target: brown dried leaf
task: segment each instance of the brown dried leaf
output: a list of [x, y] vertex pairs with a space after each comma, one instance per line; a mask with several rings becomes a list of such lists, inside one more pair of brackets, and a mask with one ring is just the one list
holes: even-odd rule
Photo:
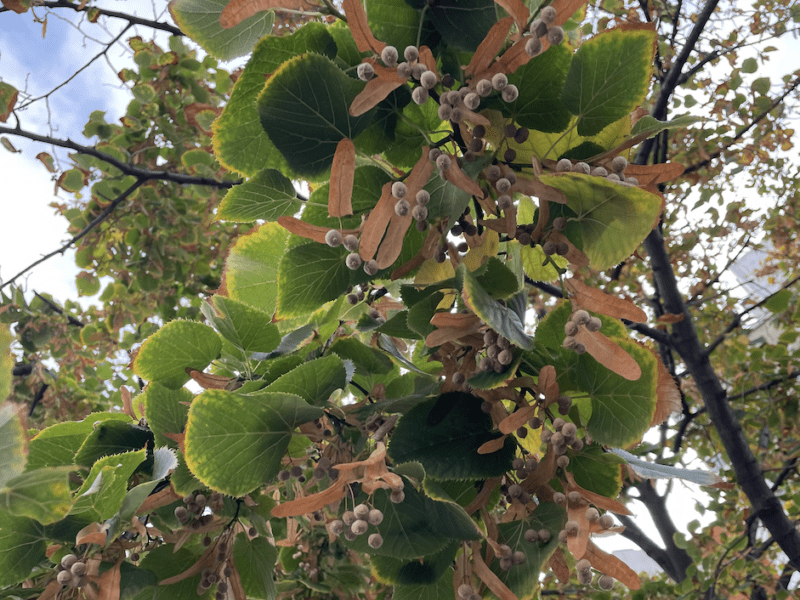
[[519, 600], [515, 594], [493, 573], [485, 563], [480, 554], [480, 542], [474, 541], [471, 544], [472, 549], [473, 569], [474, 574], [478, 576], [496, 596], [502, 600]]
[[629, 164], [626, 168], [624, 173], [626, 177], [631, 176], [637, 178], [641, 186], [653, 186], [665, 182], [670, 181], [682, 175], [685, 169], [684, 165], [676, 162], [663, 163], [650, 165], [643, 165]]
[[562, 25], [568, 21], [572, 16], [576, 12], [584, 5], [587, 4], [587, 0], [556, 0], [550, 5], [558, 12], [554, 24], [557, 25]]
[[556, 457], [552, 445], [548, 445], [545, 455], [540, 461], [536, 469], [525, 478], [523, 487], [531, 494], [536, 494], [546, 501], [552, 498], [552, 490], [547, 483], [555, 476], [556, 470]]
[[470, 313], [457, 313], [441, 312], [436, 314], [431, 318], [430, 323], [436, 327], [454, 327], [469, 328], [473, 327], [476, 323], [480, 324], [480, 319], [477, 315]]
[[247, 600], [247, 596], [242, 584], [240, 575], [235, 565], [233, 555], [228, 560], [230, 566], [232, 570], [232, 574], [228, 579], [229, 588], [234, 596], [234, 600]]
[[[320, 243], [326, 243], [325, 238], [326, 234], [330, 231], [330, 227], [312, 225], [294, 217], [288, 216], [282, 216], [278, 218], [277, 222], [291, 233]], [[356, 229], [341, 229], [340, 231], [343, 235], [354, 234], [359, 231]]]
[[185, 433], [172, 433], [166, 432], [162, 434], [168, 438], [174, 441], [178, 444], [180, 451], [185, 454], [184, 443], [185, 437]]
[[662, 315], [657, 318], [657, 323], [662, 324], [672, 324], [684, 321], [685, 314], [681, 314], [667, 313]]
[[80, 530], [76, 535], [76, 545], [87, 544], [97, 544], [104, 547], [107, 537], [107, 530], [102, 528], [100, 524], [96, 523], [91, 523]]
[[577, 561], [584, 557], [589, 539], [591, 528], [591, 524], [586, 516], [589, 507], [587, 504], [575, 507], [570, 506], [567, 511], [568, 519], [577, 522], [579, 526], [577, 535], [569, 536], [567, 540], [567, 547]]
[[598, 289], [587, 285], [579, 279], [573, 277], [565, 281], [565, 286], [572, 294], [571, 300], [574, 306], [613, 317], [641, 323], [646, 321], [647, 317], [643, 310], [629, 300], [608, 294]]
[[489, 500], [492, 493], [501, 482], [501, 478], [492, 478], [486, 481], [481, 489], [481, 490], [473, 501], [463, 509], [470, 515], [476, 511], [484, 507]]
[[359, 116], [369, 111], [388, 96], [393, 90], [405, 84], [407, 81], [398, 75], [396, 69], [390, 69], [381, 65], [374, 59], [366, 59], [361, 62], [370, 62], [373, 66], [376, 75], [370, 80], [362, 91], [356, 96], [351, 105], [349, 111], [351, 116]]
[[347, 17], [347, 22], [357, 46], [359, 52], [366, 52], [372, 50], [378, 54], [380, 54], [386, 45], [375, 38], [369, 27], [366, 11], [359, 0], [343, 0], [342, 5]]
[[228, 385], [235, 379], [227, 376], [205, 373], [201, 371], [188, 367], [185, 370], [193, 380], [199, 384], [204, 389], [227, 389]]
[[167, 505], [182, 499], [182, 496], [175, 492], [171, 485], [147, 497], [140, 507], [137, 509], [136, 514], [147, 514], [153, 511], [157, 508]]
[[305, 10], [316, 9], [318, 7], [303, 0], [230, 0], [220, 14], [219, 23], [223, 29], [229, 29], [234, 27], [246, 19], [260, 12], [276, 9]]
[[520, 0], [495, 0], [496, 3], [504, 9], [507, 13], [513, 17], [519, 30], [523, 32], [530, 16], [530, 12], [527, 6]]
[[[45, 152], [40, 152], [34, 157], [41, 161], [50, 173], [55, 173], [57, 170], [54, 164], [52, 156]], [[0, 114], [0, 121], [5, 121]]]
[[562, 550], [561, 547], [557, 547], [556, 549], [549, 559], [549, 565], [560, 582], [565, 584], [569, 582], [570, 576], [570, 570]]
[[586, 255], [580, 250], [565, 236], [561, 232], [553, 231], [549, 235], [549, 239], [556, 243], [563, 242], [567, 243], [569, 249], [566, 255], [566, 257], [570, 263], [577, 267], [581, 267], [588, 266], [590, 261]]
[[[406, 215], [400, 216], [395, 213], [391, 216], [387, 230], [376, 257], [376, 261], [380, 269], [386, 268], [393, 264], [401, 253], [405, 236], [413, 221], [413, 217], [410, 210]], [[416, 205], [413, 196], [409, 202], [411, 210]]]
[[587, 490], [578, 485], [575, 481], [573, 474], [566, 471], [565, 476], [568, 481], [568, 491], [577, 491], [587, 500], [598, 508], [612, 512], [616, 514], [628, 515], [632, 515], [629, 509], [624, 505], [618, 501]]
[[293, 516], [298, 516], [320, 510], [326, 506], [344, 497], [348, 482], [341, 477], [327, 489], [317, 493], [280, 504], [272, 509], [271, 513], [274, 517], [281, 518]]
[[394, 209], [395, 201], [391, 193], [391, 181], [383, 185], [381, 197], [376, 205], [369, 214], [363, 225], [363, 233], [360, 239], [359, 248], [359, 255], [365, 261], [369, 260], [373, 258], [387, 227], [391, 217], [395, 214]]
[[537, 179], [529, 179], [518, 176], [515, 184], [511, 186], [511, 191], [537, 197], [544, 200], [561, 204], [566, 204], [568, 199], [565, 193], [555, 188], [546, 185]]
[[2, 5], [6, 8], [12, 10], [18, 14], [22, 14], [27, 11], [30, 6], [30, 2], [24, 3], [19, 0], [2, 0]]
[[585, 346], [587, 352], [601, 364], [629, 381], [637, 381], [641, 376], [641, 369], [639, 365], [628, 352], [604, 335], [599, 331], [591, 332], [582, 326], [574, 338]]
[[201, 103], [192, 103], [184, 108], [184, 115], [188, 123], [194, 127], [210, 134], [210, 131], [203, 128], [197, 118], [198, 114], [204, 111], [210, 111], [218, 116], [222, 113], [222, 108], [213, 106], [213, 105]]
[[52, 580], [46, 587], [42, 593], [36, 600], [55, 600], [62, 588], [62, 585], [56, 580]]
[[392, 280], [403, 278], [414, 269], [420, 266], [426, 260], [432, 257], [435, 250], [442, 235], [441, 229], [444, 225], [440, 224], [439, 226], [430, 228], [427, 236], [422, 246], [416, 255], [408, 262], [394, 270], [391, 275]]
[[120, 568], [124, 553], [110, 569], [106, 570], [97, 580], [99, 591], [98, 600], [119, 600], [120, 596], [120, 592], [121, 572]]
[[[486, 71], [501, 48], [507, 37], [514, 20], [513, 15], [502, 19], [493, 25], [482, 42], [479, 45], [468, 65], [464, 69], [465, 75], [469, 77], [476, 73], [480, 73]], [[509, 14], [514, 14], [509, 11]]]
[[419, 62], [425, 65], [427, 69], [437, 75], [437, 82], [438, 80], [438, 70], [436, 64], [436, 60], [433, 55], [430, 49], [426, 45], [421, 45], [419, 49]]
[[547, 406], [558, 399], [559, 393], [559, 386], [557, 382], [557, 374], [555, 368], [551, 365], [546, 365], [541, 369], [536, 390], [545, 397], [545, 402]]
[[121, 397], [123, 401], [123, 412], [129, 416], [134, 420], [139, 420], [134, 410], [131, 393], [125, 386], [121, 386], [120, 391]]
[[659, 354], [649, 347], [645, 346], [653, 355], [656, 358], [658, 371], [656, 392], [657, 396], [657, 403], [650, 427], [658, 425], [665, 421], [671, 414], [682, 410], [681, 397], [680, 392], [673, 378], [665, 366]]
[[355, 147], [353, 141], [348, 138], [343, 138], [337, 145], [332, 165], [329, 188], [328, 211], [330, 217], [341, 217], [353, 214], [351, 201], [352, 195], [355, 164]]
[[620, 559], [601, 550], [590, 540], [587, 545], [586, 552], [584, 556], [589, 561], [596, 570], [609, 575], [620, 581], [630, 589], [637, 590], [641, 587], [641, 582], [637, 574]]
[[497, 428], [504, 434], [509, 434], [525, 424], [528, 420], [534, 416], [537, 409], [537, 406], [527, 406], [519, 409], [501, 421]]
[[498, 451], [503, 448], [505, 443], [506, 435], [500, 437], [490, 441], [486, 442], [480, 446], [477, 450], [478, 454], [490, 454]]
[[444, 173], [444, 178], [452, 184], [466, 192], [479, 198], [484, 198], [484, 192], [479, 185], [466, 174], [458, 165], [455, 157], [451, 155], [451, 162], [450, 166]]
[[[206, 568], [209, 567], [215, 563], [217, 549], [215, 545], [210, 545], [205, 551], [199, 559], [187, 569], [181, 573], [163, 580], [159, 582], [159, 585], [170, 585], [182, 581], [200, 573]], [[188, 531], [186, 533], [192, 533]]]
[[426, 346], [430, 348], [440, 346], [448, 342], [455, 341], [479, 331], [482, 325], [479, 322], [466, 329], [462, 327], [444, 327], [436, 329], [427, 336], [425, 340]]

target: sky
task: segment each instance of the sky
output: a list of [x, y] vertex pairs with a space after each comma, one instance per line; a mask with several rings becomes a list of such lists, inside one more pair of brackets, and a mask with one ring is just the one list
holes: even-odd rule
[[[64, 159], [67, 153], [19, 138], [10, 138], [21, 154], [13, 154], [0, 147], [0, 205], [3, 216], [0, 220], [0, 279], [6, 280], [43, 255], [54, 250], [67, 240], [66, 221], [55, 214], [49, 203], [57, 200], [53, 177], [35, 157], [39, 151], [53, 152]], [[10, 13], [0, 13], [0, 79], [35, 97], [42, 95], [63, 81], [102, 48], [71, 24], [77, 21], [75, 13], [65, 10], [48, 16], [46, 35], [42, 37], [42, 24], [33, 22], [30, 13], [20, 16]], [[108, 122], [114, 122], [124, 113], [129, 97], [115, 73], [130, 63], [130, 51], [124, 40], [130, 37], [130, 31], [102, 58], [47, 100], [37, 101], [19, 114], [22, 128], [87, 144], [81, 130], [93, 110], [106, 110]], [[69, 249], [64, 255], [52, 258], [24, 276], [21, 282], [31, 296], [31, 290], [50, 293], [58, 302], [76, 298], [74, 252]], [[672, 515], [679, 529], [685, 532], [687, 523], [694, 519], [704, 520], [694, 509], [694, 502], [703, 500], [705, 495], [698, 486], [677, 481], [669, 503]], [[107, 0], [93, 3], [98, 6], [135, 13], [143, 17], [169, 21], [165, 0], [128, 0], [124, 3]], [[789, 61], [800, 65], [800, 51], [796, 40], [790, 40], [767, 70], [780, 69]], [[633, 502], [630, 506], [637, 522], [655, 541], [659, 540], [655, 528], [641, 504]], [[609, 551], [635, 547], [619, 535], [599, 540], [599, 545]], [[110, 30], [100, 41], [111, 40], [125, 22], [117, 20], [107, 20]], [[151, 30], [145, 29], [140, 33], [146, 38], [152, 37]], [[5, 126], [16, 125], [12, 117]], [[92, 35], [97, 35], [96, 27], [91, 28]], [[165, 44], [165, 36], [160, 34], [161, 43]]]

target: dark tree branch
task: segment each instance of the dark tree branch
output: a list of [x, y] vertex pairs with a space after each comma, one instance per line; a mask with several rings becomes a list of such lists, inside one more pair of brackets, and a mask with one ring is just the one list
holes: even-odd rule
[[109, 216], [117, 206], [148, 180], [145, 179], [139, 179], [118, 196], [94, 219], [79, 233], [60, 247], [29, 265], [15, 275], [10, 279], [0, 284], [0, 290], [9, 285], [25, 273], [57, 254], [62, 254], [73, 244], [78, 241], [86, 235]]
[[563, 298], [563, 294], [561, 289], [554, 285], [539, 281], [531, 280], [526, 274], [525, 278], [525, 282], [530, 285], [554, 297], [559, 298]]
[[653, 559], [670, 578], [679, 583], [685, 579], [685, 574], [675, 570], [673, 563], [671, 559], [665, 550], [661, 548], [645, 534], [630, 517], [623, 515], [617, 515], [617, 518], [626, 529], [620, 534], [641, 548], [649, 557]]
[[[656, 227], [643, 242], [649, 256], [655, 286], [668, 313], [684, 314], [684, 319], [673, 325], [671, 337], [673, 347], [682, 358], [697, 387], [738, 478], [739, 484], [753, 507], [753, 514], [760, 518], [794, 566], [800, 568], [800, 535], [785, 513], [781, 503], [767, 485], [757, 461], [750, 448], [743, 431], [727, 400], [727, 394], [710, 362], [708, 354], [700, 342], [692, 320], [678, 286], [676, 277], [660, 229]], [[651, 114], [660, 120], [665, 120], [670, 100], [678, 84], [681, 72], [708, 21], [716, 8], [719, 0], [709, 0], [702, 9], [684, 46], [665, 79]], [[637, 154], [635, 164], [646, 165], [651, 155], [656, 140], [652, 139], [644, 141]]]
[[720, 277], [737, 261], [745, 249], [749, 247], [750, 237], [748, 234], [747, 238], [738, 251], [735, 256], [733, 256], [721, 270], [717, 272], [715, 276], [706, 283], [705, 283], [702, 291], [699, 291], [686, 301], [687, 305], [692, 305], [696, 302], [706, 289], [708, 289], [719, 281]]
[[97, 158], [119, 169], [122, 173], [136, 177], [142, 181], [160, 180], [187, 185], [198, 185], [223, 189], [228, 189], [241, 183], [241, 180], [235, 181], [220, 181], [210, 178], [198, 177], [166, 171], [156, 171], [140, 168], [122, 161], [93, 147], [81, 145], [70, 140], [65, 140], [37, 134], [17, 128], [12, 128], [0, 126], [0, 134], [14, 135], [47, 144], [68, 149]]
[[669, 335], [665, 332], [655, 328], [650, 327], [641, 323], [635, 323], [622, 318], [622, 321], [627, 328], [637, 332], [650, 338], [661, 345], [668, 347], [670, 346], [670, 342]]
[[26, 364], [21, 364], [15, 365], [12, 369], [12, 377], [23, 377], [27, 376], [31, 374], [33, 370], [33, 364], [28, 363]]
[[640, 492], [639, 500], [644, 504], [651, 516], [662, 540], [666, 547], [666, 553], [673, 566], [673, 571], [677, 576], [672, 578], [681, 582], [686, 576], [686, 571], [692, 563], [692, 559], [686, 551], [675, 545], [673, 536], [678, 531], [669, 514], [666, 504], [666, 497], [658, 494], [652, 480], [645, 480], [635, 487]]
[[790, 287], [800, 280], [800, 276], [798, 276], [783, 285], [780, 290], [766, 297], [756, 304], [737, 314], [725, 329], [706, 349], [706, 353], [710, 355], [715, 350], [718, 345], [724, 341], [726, 335], [741, 325], [741, 321], [746, 315], [760, 307], [770, 300], [773, 296], [781, 291]]
[[[108, 17], [122, 19], [126, 21], [131, 25], [142, 25], [154, 29], [168, 32], [176, 36], [183, 36], [184, 34], [179, 28], [171, 24], [153, 20], [141, 18], [134, 15], [124, 13], [91, 6], [83, 6], [84, 3], [78, 4], [64, 0], [46, 1], [35, 4], [39, 6], [52, 9], [59, 8], [65, 8], [73, 10], [77, 12], [86, 12], [90, 10], [97, 10], [100, 14]], [[6, 8], [0, 8], [0, 13], [11, 10]]]
[[728, 400], [735, 399], [740, 399], [757, 392], [767, 390], [780, 384], [800, 377], [800, 370], [795, 370], [782, 377], [776, 378], [758, 386], [753, 387], [740, 393], [734, 394], [727, 397]]
[[[52, 310], [58, 314], [63, 315], [64, 311], [58, 306], [49, 300], [38, 293], [39, 292], [34, 291], [34, 295], [42, 301]], [[84, 327], [84, 323], [83, 323], [71, 315], [67, 315], [68, 323], [73, 326]]]
[[732, 139], [732, 140], [718, 150], [710, 154], [709, 158], [689, 166], [684, 171], [685, 174], [697, 171], [709, 164], [741, 139], [744, 135], [748, 131], [763, 120], [779, 105], [800, 85], [800, 77], [797, 77], [790, 85], [785, 92], [771, 103], [769, 108], [758, 115], [747, 125], [741, 128]]
[[123, 28], [121, 32], [116, 37], [106, 44], [104, 49], [92, 58], [77, 70], [63, 82], [53, 88], [44, 95], [31, 99], [19, 105], [16, 109], [19, 110], [23, 109], [39, 100], [47, 98], [59, 89], [65, 86], [87, 68], [96, 60], [106, 54], [131, 26], [130, 24]]
[[38, 404], [43, 398], [46, 392], [49, 387], [49, 384], [43, 384], [38, 390], [35, 395], [32, 401], [31, 406], [29, 410], [28, 416], [32, 416], [35, 409]]
[[707, 412], [706, 407], [701, 407], [693, 413], [687, 412], [681, 422], [680, 422], [673, 446], [673, 453], [677, 454], [680, 450], [682, 445], [682, 441], [689, 424], [698, 416]]

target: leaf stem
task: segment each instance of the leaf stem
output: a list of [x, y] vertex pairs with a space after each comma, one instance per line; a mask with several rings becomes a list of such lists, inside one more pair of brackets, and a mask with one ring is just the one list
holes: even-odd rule
[[334, 6], [330, 0], [322, 0], [327, 10], [327, 14], [333, 15], [347, 24], [347, 17], [342, 13]]
[[419, 48], [421, 40], [421, 34], [426, 13], [430, 6], [430, 4], [426, 2], [421, 11], [420, 20], [416, 40], [416, 47]]
[[574, 123], [566, 130], [559, 137], [550, 147], [547, 151], [542, 157], [542, 161], [545, 160], [550, 153], [555, 147], [567, 134], [571, 133], [573, 129], [577, 126], [578, 120], [576, 119]]

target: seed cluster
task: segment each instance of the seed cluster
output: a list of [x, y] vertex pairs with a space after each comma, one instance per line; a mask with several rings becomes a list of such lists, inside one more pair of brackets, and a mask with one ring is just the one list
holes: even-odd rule
[[572, 314], [569, 321], [565, 325], [565, 332], [566, 336], [563, 345], [566, 348], [574, 350], [577, 354], [582, 354], [586, 352], [585, 345], [577, 341], [575, 337], [579, 332], [581, 327], [585, 327], [587, 331], [594, 332], [599, 331], [602, 325], [601, 320], [597, 317], [593, 317], [585, 310], [580, 309]]
[[87, 572], [87, 565], [85, 559], [80, 558], [74, 554], [66, 554], [61, 560], [57, 567], [57, 574], [56, 579], [61, 585], [70, 588], [81, 588], [86, 584], [87, 580], [86, 574]]
[[565, 35], [562, 26], [554, 25], [557, 15], [557, 10], [551, 6], [547, 6], [541, 10], [539, 17], [532, 22], [529, 28], [531, 36], [526, 43], [525, 50], [529, 56], [534, 57], [540, 54], [543, 49], [541, 38], [545, 37], [551, 45], [558, 45], [563, 42]]
[[[355, 506], [352, 511], [348, 510], [343, 513], [341, 519], [336, 519], [329, 522], [327, 526], [329, 532], [335, 536], [344, 535], [345, 539], [351, 541], [362, 535], [367, 533], [370, 525], [377, 526], [383, 522], [384, 516], [382, 511], [363, 503]], [[367, 540], [368, 545], [375, 549], [380, 548], [383, 543], [383, 537], [377, 532], [370, 534]], [[399, 492], [392, 492], [390, 498], [394, 495]], [[398, 494], [403, 494], [401, 489]]]
[[204, 595], [212, 586], [216, 585], [216, 589], [215, 600], [225, 600], [229, 587], [229, 579], [233, 573], [232, 567], [228, 564], [231, 558], [232, 550], [231, 538], [233, 530], [228, 529], [219, 536], [215, 542], [216, 546], [216, 551], [213, 555], [213, 563], [202, 571], [201, 579], [197, 587], [197, 595]]
[[553, 420], [552, 424], [554, 431], [544, 428], [541, 434], [541, 438], [544, 443], [552, 445], [554, 453], [558, 456], [557, 461], [558, 466], [564, 469], [569, 463], [569, 459], [566, 455], [568, 448], [577, 451], [581, 450], [584, 444], [583, 440], [577, 437], [577, 428], [574, 423], [568, 422], [559, 417]]
[[223, 503], [223, 496], [218, 492], [214, 492], [208, 497], [199, 491], [196, 491], [183, 497], [183, 506], [176, 507], [174, 511], [175, 517], [184, 525], [196, 530], [210, 523], [213, 518], [213, 514], [207, 514], [206, 509], [211, 513], [218, 512], [222, 509]]

